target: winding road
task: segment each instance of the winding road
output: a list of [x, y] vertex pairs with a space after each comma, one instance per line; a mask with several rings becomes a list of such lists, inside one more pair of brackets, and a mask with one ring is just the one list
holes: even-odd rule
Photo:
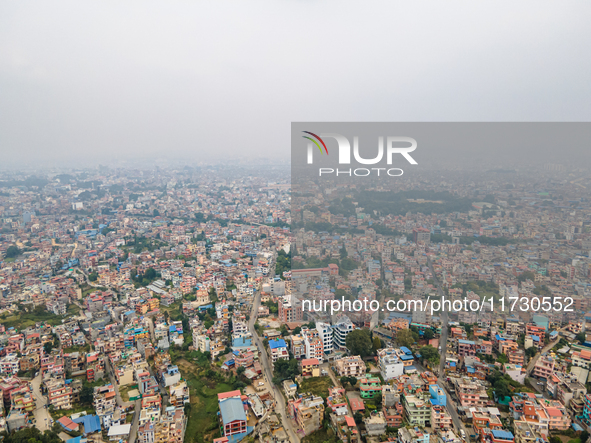
[[273, 392], [276, 403], [276, 412], [278, 409], [281, 413], [279, 415], [283, 424], [283, 426], [291, 442], [299, 443], [300, 440], [294, 430], [291, 421], [288, 416], [285, 400], [278, 387], [273, 384], [272, 380], [273, 376], [272, 369], [267, 353], [254, 327], [256, 321], [259, 305], [260, 307], [260, 292], [256, 291], [254, 300], [250, 316], [249, 325], [249, 329], [253, 337], [255, 343], [259, 349], [260, 362], [266, 379], [269, 384], [273, 388]]

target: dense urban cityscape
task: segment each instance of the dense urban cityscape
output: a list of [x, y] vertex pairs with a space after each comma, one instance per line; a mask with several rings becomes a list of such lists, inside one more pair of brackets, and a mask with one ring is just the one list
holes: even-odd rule
[[[0, 429], [6, 442], [36, 441], [78, 443], [112, 441], [135, 443], [175, 442], [434, 443], [585, 443], [591, 424], [590, 364], [591, 340], [585, 321], [591, 322], [591, 207], [589, 173], [550, 163], [539, 169], [423, 172], [389, 187], [383, 180], [354, 187], [341, 183], [320, 187], [311, 182], [292, 193], [289, 167], [187, 166], [180, 168], [124, 169], [103, 166], [65, 171], [2, 172], [0, 183]], [[442, 309], [442, 301], [457, 302], [462, 308]]]

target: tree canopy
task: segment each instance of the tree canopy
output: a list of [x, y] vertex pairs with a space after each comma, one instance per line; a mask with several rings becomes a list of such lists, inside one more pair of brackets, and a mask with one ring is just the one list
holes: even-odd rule
[[415, 342], [415, 337], [413, 333], [410, 329], [401, 329], [403, 330], [399, 330], [396, 334], [396, 341], [397, 341], [399, 345], [409, 347]]
[[3, 441], [5, 443], [61, 443], [62, 441], [55, 432], [48, 430], [43, 433], [38, 429], [34, 427], [28, 427], [9, 434], [6, 432], [2, 433]]
[[436, 366], [440, 360], [440, 356], [438, 350], [434, 347], [430, 345], [427, 345], [420, 348], [420, 354], [422, 359], [428, 361], [432, 366]]
[[5, 255], [6, 258], [14, 258], [20, 255], [21, 251], [19, 248], [13, 245], [12, 245], [7, 248]]
[[365, 329], [357, 329], [352, 331], [347, 335], [346, 340], [346, 346], [352, 355], [358, 355], [363, 358], [371, 354], [373, 345], [370, 335], [369, 331]]
[[292, 379], [299, 374], [298, 361], [295, 359], [286, 360], [284, 359], [280, 359], [275, 362], [274, 367], [274, 372], [273, 383], [276, 384], [282, 383], [281, 382], [286, 379]]

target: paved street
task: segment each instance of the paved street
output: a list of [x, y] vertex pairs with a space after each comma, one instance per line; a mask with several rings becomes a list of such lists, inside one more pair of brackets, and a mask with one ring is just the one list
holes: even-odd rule
[[[441, 334], [439, 342], [441, 347], [440, 356], [440, 364], [439, 369], [438, 384], [445, 393], [447, 398], [447, 406], [446, 408], [450, 414], [453, 421], [454, 425], [457, 430], [463, 429], [466, 434], [466, 443], [470, 443], [470, 434], [465, 428], [457, 413], [457, 406], [451, 397], [445, 386], [444, 381], [441, 377], [443, 377], [445, 373], [446, 350], [447, 346], [448, 330], [449, 317], [447, 311], [440, 312], [441, 326]], [[428, 258], [428, 264], [432, 274], [435, 283], [437, 287], [439, 296], [442, 297], [445, 295], [442, 289], [439, 281], [435, 273], [431, 260]]]
[[278, 387], [272, 384], [272, 380], [273, 374], [270, 361], [261, 341], [254, 327], [260, 303], [260, 292], [256, 293], [251, 313], [249, 323], [249, 329], [253, 336], [253, 340], [259, 349], [260, 360], [266, 379], [272, 387], [274, 396], [277, 406], [276, 410], [281, 411], [280, 416], [285, 430], [289, 437], [291, 442], [299, 442], [300, 440], [293, 429], [291, 421], [288, 416], [284, 397], [279, 391]]
[[447, 400], [447, 404], [446, 408], [450, 415], [457, 431], [458, 430], [463, 429], [466, 434], [466, 442], [469, 443], [470, 441], [470, 432], [465, 428], [463, 423], [458, 416], [457, 411], [458, 406], [452, 398], [446, 388], [445, 382], [442, 378], [438, 378], [438, 384], [443, 391], [445, 392]]
[[[449, 320], [447, 311], [440, 312], [441, 326], [441, 334], [439, 342], [441, 347], [440, 356], [440, 361], [439, 374], [444, 374], [445, 363], [446, 357], [446, 346], [448, 335], [448, 324]], [[432, 263], [430, 259], [428, 259], [428, 265], [432, 274], [433, 279], [437, 287], [439, 296], [443, 298], [444, 294], [439, 281], [435, 273]]]
[[[557, 339], [548, 343], [545, 347], [543, 347], [541, 351], [536, 354], [529, 362], [526, 371], [526, 376], [529, 377], [535, 365], [539, 358], [542, 354], [547, 352], [555, 346], [557, 345], [560, 340], [560, 336], [559, 334]], [[561, 328], [563, 329], [559, 329], [560, 332], [565, 329], [567, 328]]]
[[125, 408], [133, 405], [133, 402], [123, 401], [119, 390], [119, 386], [113, 372], [109, 359], [107, 358], [105, 361], [105, 366], [111, 383], [114, 387], [116, 395], [116, 399], [118, 406]]
[[129, 443], [135, 443], [136, 438], [139, 425], [139, 420], [141, 405], [141, 400], [137, 400], [135, 403], [134, 415], [132, 425], [130, 430], [129, 439]]
[[42, 379], [40, 373], [38, 376], [31, 380], [31, 385], [35, 398], [36, 404], [36, 408], [33, 412], [36, 422], [35, 427], [42, 431], [42, 432], [51, 428], [51, 417], [48, 411], [45, 407], [47, 403], [47, 398], [41, 394], [40, 388]]

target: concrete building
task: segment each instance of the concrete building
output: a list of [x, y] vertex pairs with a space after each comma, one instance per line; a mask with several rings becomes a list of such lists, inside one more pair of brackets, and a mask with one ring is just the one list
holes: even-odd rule
[[334, 365], [339, 376], [351, 377], [351, 376], [359, 378], [365, 375], [366, 371], [366, 367], [365, 363], [360, 356], [347, 356], [335, 361]]
[[330, 324], [321, 322], [317, 322], [316, 325], [316, 330], [318, 331], [318, 335], [323, 345], [323, 350], [324, 354], [328, 354], [332, 353], [334, 349], [333, 340], [333, 329]]
[[354, 325], [349, 318], [345, 317], [340, 321], [333, 327], [333, 339], [334, 347], [340, 350], [346, 350], [346, 337], [351, 331], [355, 329]]
[[378, 367], [382, 376], [383, 380], [390, 380], [398, 377], [404, 373], [404, 364], [398, 355], [398, 354], [394, 348], [385, 348], [378, 351]]

